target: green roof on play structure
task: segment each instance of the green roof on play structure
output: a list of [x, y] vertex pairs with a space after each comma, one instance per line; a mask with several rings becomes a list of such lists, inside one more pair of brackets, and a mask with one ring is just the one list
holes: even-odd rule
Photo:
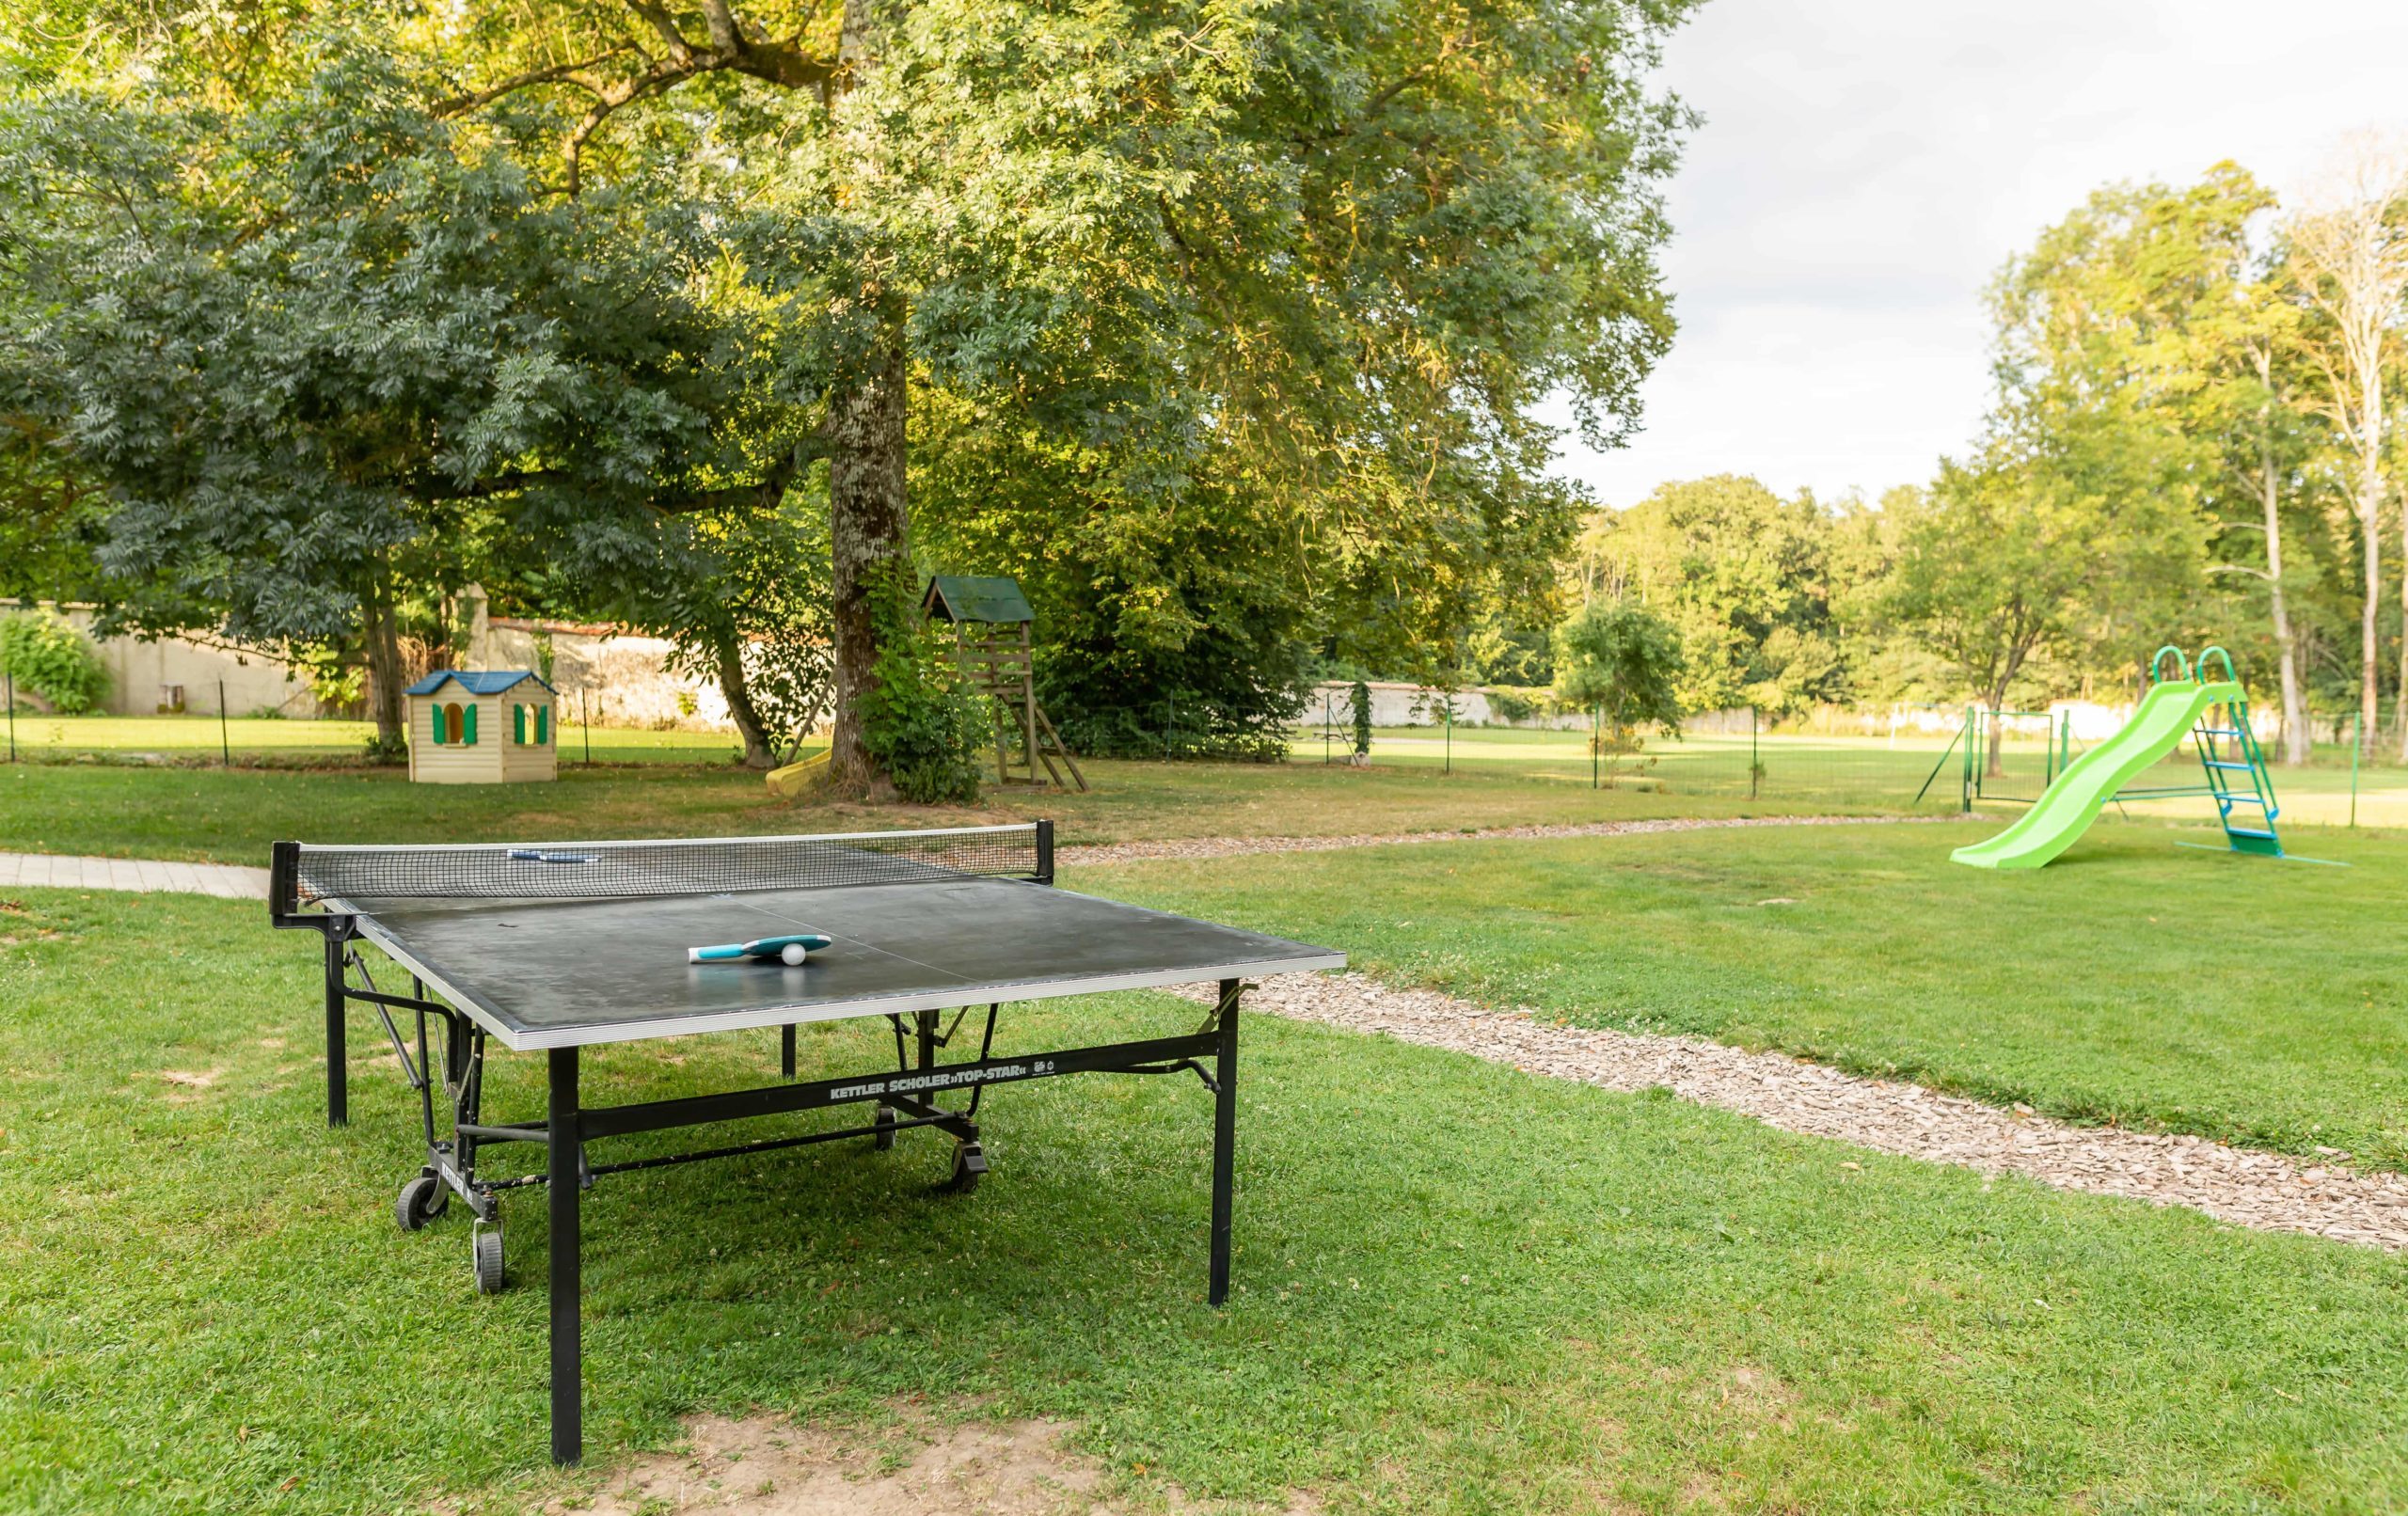
[[932, 578], [924, 600], [924, 609], [932, 616], [952, 622], [1004, 624], [1034, 622], [1034, 612], [1015, 580], [1005, 576], [936, 576]]

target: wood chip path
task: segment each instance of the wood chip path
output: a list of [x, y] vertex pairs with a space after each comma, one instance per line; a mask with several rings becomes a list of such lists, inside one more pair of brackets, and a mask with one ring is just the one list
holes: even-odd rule
[[[1394, 989], [1351, 972], [1267, 977], [1247, 996], [1248, 1006], [1295, 1019], [1462, 1052], [1539, 1074], [1631, 1093], [1660, 1085], [1696, 1102], [1746, 1114], [1774, 1127], [1930, 1161], [2026, 1176], [2059, 1188], [2185, 1206], [2241, 1226], [2305, 1233], [2397, 1251], [2408, 1247], [2408, 1176], [2353, 1169], [2337, 1160], [2315, 1162], [2189, 1136], [2081, 1126], [1938, 1093], [1912, 1083], [1856, 1076], [1778, 1053], [1747, 1051], [1699, 1039], [1560, 1026], [1519, 1012], [1494, 1012], [1431, 989]], [[1208, 1003], [1212, 992], [1198, 986], [1190, 997]]]

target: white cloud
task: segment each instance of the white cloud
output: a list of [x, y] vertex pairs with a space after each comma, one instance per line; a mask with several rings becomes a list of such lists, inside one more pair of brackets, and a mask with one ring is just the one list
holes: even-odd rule
[[1669, 47], [1664, 82], [1706, 115], [1668, 197], [1675, 234], [1663, 261], [1682, 326], [1673, 353], [1644, 387], [1645, 428], [1625, 449], [1602, 456], [1572, 443], [1560, 465], [1611, 504], [1628, 504], [1663, 481], [1719, 471], [1754, 473], [1778, 491], [1808, 487], [1828, 496], [1927, 479], [1941, 454], [1961, 450], [1976, 430], [1988, 394], [1988, 328], [1980, 293], [1998, 265], [2103, 182], [2188, 179], [2229, 157], [2280, 188], [2304, 182], [2346, 131], [2408, 127], [2408, 5], [2389, 0], [2081, 0], [1968, 4], [1928, 0], [1711, 0]]

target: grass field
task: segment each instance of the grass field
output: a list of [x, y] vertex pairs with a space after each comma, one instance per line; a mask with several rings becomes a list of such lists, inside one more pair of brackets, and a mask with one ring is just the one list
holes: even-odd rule
[[721, 766], [647, 765], [562, 770], [557, 782], [512, 785], [412, 785], [399, 770], [212, 769], [103, 765], [0, 765], [0, 849], [261, 864], [273, 839], [401, 843], [789, 833], [1054, 817], [1066, 843], [1224, 835], [1338, 835], [1675, 815], [1775, 814], [1846, 809], [1818, 802], [1589, 790], [1501, 774], [1445, 776], [1426, 769], [1096, 762], [1084, 766], [1095, 788], [1084, 795], [998, 791], [974, 809], [798, 805], [772, 798], [759, 774]]
[[[469, 1293], [463, 1217], [404, 1238], [387, 1217], [394, 1186], [416, 1166], [410, 1098], [364, 1035], [350, 1129], [325, 1130], [311, 1052], [317, 955], [241, 903], [24, 892], [0, 927], [0, 1508], [15, 1512], [339, 1512], [417, 1508], [437, 1494], [489, 1511], [594, 1488], [617, 1451], [672, 1439], [679, 1413], [753, 1408], [874, 1421], [892, 1397], [921, 1397], [941, 1414], [1065, 1416], [1146, 1509], [1171, 1481], [1194, 1496], [1275, 1501], [1304, 1488], [1331, 1511], [2396, 1511], [2408, 1502], [2408, 1260], [1798, 1139], [1667, 1098], [1616, 1096], [1431, 1050], [1252, 1017], [1244, 1053], [1236, 1296], [1222, 1313], [1201, 1306], [1207, 1099], [1189, 1081], [1098, 1079], [1007, 1088], [989, 1104], [996, 1172], [974, 1198], [931, 1200], [943, 1153], [908, 1136], [894, 1155], [822, 1147], [605, 1180], [586, 1201], [592, 1473], [543, 1470], [543, 1207], [511, 1208], [515, 1289], [487, 1301]], [[1497, 872], [1525, 856], [1534, 888], [1482, 917], [1456, 881], [1465, 927], [1420, 923], [1450, 964], [1491, 941], [1506, 985], [1521, 937], [1577, 903], [1564, 940], [1630, 948], [1676, 1010], [1673, 943], [1706, 941], [1756, 1018], [1775, 1014], [1749, 955], [1771, 954], [1814, 992], [1809, 940], [1854, 940], [1834, 876], [1655, 854], [1633, 864], [1556, 845], [1468, 845], [1445, 859]], [[597, 1054], [588, 1089], [634, 1098], [768, 1076], [775, 1043], [754, 1035]], [[1193, 1006], [1135, 997], [1011, 1019], [1009, 1046], [1194, 1020]], [[2141, 866], [2117, 850], [2025, 882], [1981, 876], [1978, 900], [1941, 890], [1906, 924], [1948, 940], [1982, 904]], [[1445, 866], [1431, 848], [1314, 863], [1324, 881], [1434, 894]], [[1339, 911], [1342, 902], [1272, 895], [1312, 877], [1270, 871], [1227, 899], [1256, 919]], [[803, 1038], [812, 1067], [877, 1060], [878, 1034], [838, 1028]], [[1374, 959], [1402, 951], [1402, 900], [1343, 918]], [[489, 1110], [525, 1112], [537, 1098], [539, 1062], [502, 1058]], [[1743, 899], [1772, 876], [1814, 892], [1778, 926]], [[1893, 900], [1952, 876], [1902, 857], [1880, 874]], [[1127, 869], [1095, 879], [1170, 893], [1178, 876]], [[1969, 963], [1998, 941], [1978, 932], [1958, 939]]]
[[1951, 865], [1949, 849], [1987, 833], [1988, 824], [1760, 829], [1545, 842], [1481, 843], [1124, 866], [1094, 874], [1105, 892], [1348, 948], [1357, 963], [1395, 981], [1428, 984], [1499, 1006], [1526, 1005], [1578, 1024], [1699, 1034], [2085, 1119], [2152, 1125], [2306, 1153], [2321, 1144], [2408, 1168], [2408, 942], [2387, 924], [2408, 912], [2408, 842], [2325, 831], [2312, 845], [2346, 869], [2177, 847], [2177, 840], [2221, 845], [2221, 833], [2109, 820], [2045, 871], [2003, 873]]

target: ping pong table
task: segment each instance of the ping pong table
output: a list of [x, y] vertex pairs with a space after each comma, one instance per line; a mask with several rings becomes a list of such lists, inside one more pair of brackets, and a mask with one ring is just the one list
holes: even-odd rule
[[[504, 1287], [501, 1198], [513, 1189], [544, 1187], [548, 1206], [551, 1455], [564, 1464], [581, 1457], [580, 1194], [598, 1176], [853, 1138], [888, 1150], [901, 1130], [928, 1128], [954, 1138], [953, 1172], [938, 1189], [968, 1192], [988, 1169], [977, 1117], [987, 1087], [1078, 1073], [1196, 1074], [1214, 1097], [1208, 1301], [1221, 1305], [1228, 1288], [1239, 1004], [1247, 976], [1343, 967], [1334, 951], [1053, 888], [1053, 827], [1027, 825], [815, 836], [567, 844], [363, 846], [274, 845], [269, 896], [275, 926], [319, 931], [324, 942], [327, 1121], [347, 1121], [346, 1022], [352, 1005], [372, 1007], [420, 1105], [425, 1161], [396, 1200], [398, 1224], [416, 1232], [458, 1200], [471, 1215], [472, 1278], [481, 1293]], [[780, 1082], [628, 1105], [586, 1105], [580, 1084], [579, 1050], [620, 1041], [775, 1027], [781, 1032]], [[1187, 1034], [1033, 1053], [994, 1054], [995, 1020], [1004, 1003], [1217, 981], [1220, 992], [1201, 1028]], [[684, 1152], [594, 1162], [590, 1146], [636, 1134], [861, 1104], [874, 1107], [868, 1124], [762, 1137]], [[895, 1066], [843, 1078], [797, 1081], [794, 1029], [800, 1024], [871, 1016], [893, 1024]], [[488, 1119], [483, 1110], [484, 1061], [490, 1045], [547, 1055], [547, 1112], [539, 1119]], [[688, 962], [689, 947], [800, 932], [832, 939], [804, 962]], [[511, 1143], [545, 1148], [542, 1171], [497, 1176], [480, 1165], [485, 1149]], [[409, 974], [410, 993], [377, 987], [363, 944]], [[939, 1059], [981, 1006], [984, 1023], [975, 1058]]]

